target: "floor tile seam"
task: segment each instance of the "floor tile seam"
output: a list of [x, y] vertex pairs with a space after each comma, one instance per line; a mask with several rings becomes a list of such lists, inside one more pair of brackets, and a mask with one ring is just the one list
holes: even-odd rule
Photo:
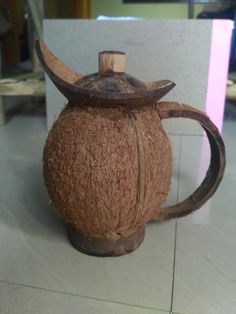
[[113, 304], [122, 305], [136, 308], [141, 309], [152, 310], [157, 311], [157, 310], [162, 312], [165, 313], [169, 313], [169, 310], [166, 310], [153, 307], [150, 307], [138, 305], [127, 303], [115, 301], [107, 299], [98, 298], [74, 293], [52, 289], [40, 287], [16, 282], [0, 279], [0, 283], [4, 283], [21, 287], [33, 289], [46, 292], [49, 292], [62, 295], [76, 297], [82, 298], [86, 299], [99, 301]]
[[[178, 221], [179, 220], [175, 219], [175, 232], [174, 243], [173, 262], [172, 281], [171, 297], [171, 301], [170, 312], [174, 311], [173, 310], [174, 297], [175, 279], [176, 262], [176, 258], [177, 240], [177, 231]], [[178, 159], [178, 163], [177, 188], [177, 204], [179, 201], [179, 191], [180, 173], [181, 158], [182, 144], [182, 136], [180, 136], [179, 139], [179, 146]]]

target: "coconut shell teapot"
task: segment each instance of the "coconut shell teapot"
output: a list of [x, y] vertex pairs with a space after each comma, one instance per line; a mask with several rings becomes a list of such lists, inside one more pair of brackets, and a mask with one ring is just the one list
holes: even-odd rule
[[[99, 53], [99, 72], [84, 76], [66, 66], [41, 42], [37, 42], [36, 49], [40, 60], [49, 77], [64, 96], [68, 99], [68, 103], [50, 130], [44, 149], [43, 164], [45, 183], [52, 202], [64, 219], [68, 226], [68, 237], [74, 247], [87, 254], [99, 256], [116, 256], [125, 254], [136, 249], [144, 239], [145, 224], [153, 220], [160, 221], [185, 216], [200, 208], [215, 192], [223, 176], [225, 165], [225, 155], [224, 144], [217, 128], [204, 113], [190, 106], [175, 102], [157, 102], [176, 85], [168, 80], [145, 83], [125, 73], [126, 54], [122, 52], [104, 51]], [[209, 141], [211, 152], [210, 164], [205, 178], [197, 189], [186, 199], [170, 207], [162, 207], [170, 187], [173, 164], [171, 144], [162, 126], [162, 120], [180, 117], [197, 120], [205, 131]]]

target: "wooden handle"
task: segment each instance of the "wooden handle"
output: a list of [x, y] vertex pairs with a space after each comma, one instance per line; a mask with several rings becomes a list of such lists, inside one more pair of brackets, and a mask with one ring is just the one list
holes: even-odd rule
[[99, 53], [99, 72], [102, 73], [110, 73], [108, 72], [115, 73], [113, 72], [119, 73], [123, 73], [125, 72], [126, 60], [126, 56], [124, 52], [114, 51], [103, 51]]
[[163, 102], [157, 104], [157, 109], [161, 119], [174, 118], [180, 117], [193, 119], [198, 121], [206, 132], [209, 141], [211, 152], [211, 158], [209, 167], [205, 177], [200, 186], [186, 199], [179, 203], [169, 207], [160, 209], [152, 220], [165, 220], [185, 216], [198, 209], [215, 193], [223, 177], [225, 166], [225, 147], [221, 136], [217, 128], [210, 120], [206, 114], [190, 106], [172, 102]]

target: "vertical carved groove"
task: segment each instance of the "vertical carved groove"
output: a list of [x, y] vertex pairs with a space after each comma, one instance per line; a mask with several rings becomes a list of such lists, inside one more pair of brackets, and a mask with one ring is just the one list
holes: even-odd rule
[[145, 156], [143, 144], [143, 138], [141, 133], [142, 129], [143, 128], [138, 128], [136, 124], [137, 120], [137, 116], [134, 112], [130, 112], [129, 115], [130, 119], [131, 119], [136, 138], [137, 151], [138, 159], [138, 170], [137, 185], [136, 192], [137, 190], [136, 197], [136, 214], [134, 220], [134, 225], [136, 224], [137, 220], [140, 215], [140, 211], [142, 214], [142, 209], [144, 205], [145, 199]]

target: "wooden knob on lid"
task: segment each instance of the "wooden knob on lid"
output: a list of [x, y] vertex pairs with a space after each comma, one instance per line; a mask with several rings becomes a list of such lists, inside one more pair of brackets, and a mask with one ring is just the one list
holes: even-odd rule
[[102, 73], [107, 73], [111, 72], [120, 73], [124, 73], [125, 71], [126, 60], [126, 56], [124, 52], [114, 51], [103, 51], [99, 53], [99, 72]]

